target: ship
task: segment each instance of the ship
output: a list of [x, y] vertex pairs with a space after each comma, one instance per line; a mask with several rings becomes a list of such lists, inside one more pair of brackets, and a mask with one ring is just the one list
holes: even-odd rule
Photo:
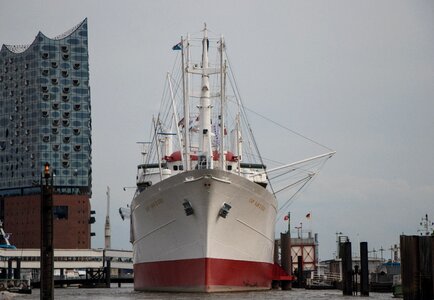
[[[130, 240], [133, 246], [134, 280], [134, 289], [138, 291], [213, 292], [266, 290], [271, 288], [275, 264], [273, 258], [276, 217], [279, 211], [275, 192], [270, 187], [269, 172], [260, 155], [249, 155], [247, 149], [257, 150], [256, 142], [246, 142], [253, 132], [242, 125], [243, 105], [237, 92], [227, 93], [228, 87], [237, 85], [229, 80], [230, 70], [223, 36], [210, 38], [206, 24], [198, 38], [184, 37], [172, 49], [178, 53], [177, 59], [182, 67], [176, 75], [167, 74], [167, 101], [162, 100], [160, 113], [152, 118], [151, 140], [143, 143], [143, 162], [137, 166], [137, 188], [130, 206]], [[334, 151], [301, 162], [332, 157]], [[287, 164], [274, 170], [294, 170], [295, 164]], [[309, 172], [304, 180], [295, 182], [304, 185], [314, 174]], [[198, 53], [198, 60], [191, 59], [195, 49]], [[216, 62], [210, 62], [211, 51]], [[233, 105], [235, 112], [229, 112]], [[192, 47], [195, 41], [198, 47]]]
[[0, 249], [16, 249], [16, 247], [15, 246], [10, 244], [9, 239], [9, 237], [10, 235], [6, 233], [5, 232], [3, 228], [3, 223], [0, 219]]

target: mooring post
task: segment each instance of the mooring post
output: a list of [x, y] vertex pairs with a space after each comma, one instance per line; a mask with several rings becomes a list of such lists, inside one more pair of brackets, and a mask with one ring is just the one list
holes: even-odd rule
[[18, 258], [15, 258], [16, 263], [16, 267], [14, 273], [14, 279], [21, 279], [21, 259], [17, 257]]
[[420, 300], [429, 300], [433, 299], [433, 269], [432, 246], [432, 240], [434, 237], [428, 236], [419, 236], [419, 258], [420, 278], [420, 282], [419, 286], [420, 290]]
[[361, 266], [360, 273], [360, 292], [361, 296], [369, 296], [369, 278], [368, 257], [368, 243], [366, 242], [361, 242], [360, 245], [360, 255], [361, 263], [360, 268]]
[[348, 241], [344, 243], [341, 243], [341, 249], [340, 253], [342, 254], [342, 273], [343, 295], [347, 295], [351, 296], [353, 293], [352, 272], [352, 259], [351, 246], [351, 242]]
[[52, 178], [50, 181], [51, 174], [49, 162], [47, 162], [44, 167], [44, 174], [45, 184], [43, 184], [43, 179], [41, 179], [41, 187], [42, 191], [41, 202], [41, 233], [40, 268], [41, 272], [40, 281], [40, 285], [41, 289], [40, 294], [40, 299], [45, 300], [50, 299], [54, 299], [54, 259], [53, 236], [53, 183]]
[[13, 273], [12, 262], [13, 262], [12, 258], [9, 258], [8, 261], [7, 277], [7, 279], [12, 279], [13, 277]]
[[[281, 233], [281, 266], [289, 276], [290, 275], [292, 274], [291, 265], [291, 246], [290, 235], [287, 233]], [[281, 285], [282, 290], [291, 290], [293, 284], [289, 281], [283, 281], [282, 280]]]

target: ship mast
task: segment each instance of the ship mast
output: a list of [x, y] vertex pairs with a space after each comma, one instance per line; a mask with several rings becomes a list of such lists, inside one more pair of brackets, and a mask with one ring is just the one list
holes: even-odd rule
[[185, 75], [188, 64], [188, 60], [186, 67], [185, 58], [185, 48], [189, 49], [189, 40], [187, 37], [187, 43], [182, 36], [181, 39], [181, 44], [182, 66], [182, 78], [183, 86], [182, 84], [183, 92], [183, 100], [184, 108], [183, 106], [184, 114], [184, 170], [190, 170], [190, 147], [189, 126], [189, 121], [190, 117], [188, 96], [188, 76]]
[[199, 119], [200, 123], [199, 128], [200, 132], [199, 147], [199, 168], [206, 168], [213, 169], [213, 155], [211, 139], [213, 134], [211, 128], [211, 112], [210, 91], [208, 66], [208, 52], [209, 44], [207, 28], [205, 23], [204, 36], [202, 42], [202, 65], [201, 92], [199, 108]]

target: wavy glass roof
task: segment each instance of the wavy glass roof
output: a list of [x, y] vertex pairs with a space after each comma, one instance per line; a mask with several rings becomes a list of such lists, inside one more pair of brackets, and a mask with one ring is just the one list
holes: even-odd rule
[[46, 35], [41, 32], [38, 33], [34, 40], [31, 44], [23, 45], [8, 45], [4, 44], [0, 51], [0, 52], [4, 50], [4, 49], [8, 50], [13, 53], [22, 53], [26, 51], [31, 45], [37, 41], [39, 35], [40, 36], [41, 35], [48, 39], [55, 40], [60, 40], [66, 38], [75, 32], [81, 25], [87, 21], [87, 18], [72, 28], [61, 34], [52, 38], [47, 37]]

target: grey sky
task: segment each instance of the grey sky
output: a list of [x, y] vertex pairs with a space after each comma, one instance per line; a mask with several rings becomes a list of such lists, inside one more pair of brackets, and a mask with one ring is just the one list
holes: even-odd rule
[[[147, 137], [151, 115], [156, 113], [167, 71], [171, 69], [175, 56], [171, 49], [186, 32], [198, 32], [206, 21], [212, 32], [224, 34], [232, 63], [244, 102], [249, 108], [338, 151], [337, 155], [326, 164], [320, 175], [292, 205], [293, 227], [302, 222], [305, 229], [310, 227], [319, 234], [321, 259], [330, 258], [335, 250], [335, 231], [342, 231], [355, 242], [367, 240], [370, 249], [387, 248], [399, 241], [399, 233], [413, 234], [425, 212], [434, 217], [434, 1], [347, 1], [44, 1], [0, 0], [0, 44], [30, 44], [39, 30], [49, 37], [57, 36], [88, 17], [89, 31], [90, 78], [93, 126], [93, 208], [97, 210], [97, 222], [92, 228], [98, 235], [93, 240], [93, 247], [102, 247], [106, 185], [111, 186], [113, 247], [129, 249], [129, 223], [120, 221], [116, 209], [130, 202], [133, 191], [123, 192], [122, 187], [135, 185], [136, 165], [140, 161], [138, 142]], [[284, 163], [326, 151], [293, 135], [271, 138], [272, 134], [284, 134], [271, 124], [252, 114], [250, 120], [264, 156], [277, 157]], [[277, 233], [287, 225], [279, 220]], [[304, 219], [307, 212], [312, 212], [311, 222]]]

